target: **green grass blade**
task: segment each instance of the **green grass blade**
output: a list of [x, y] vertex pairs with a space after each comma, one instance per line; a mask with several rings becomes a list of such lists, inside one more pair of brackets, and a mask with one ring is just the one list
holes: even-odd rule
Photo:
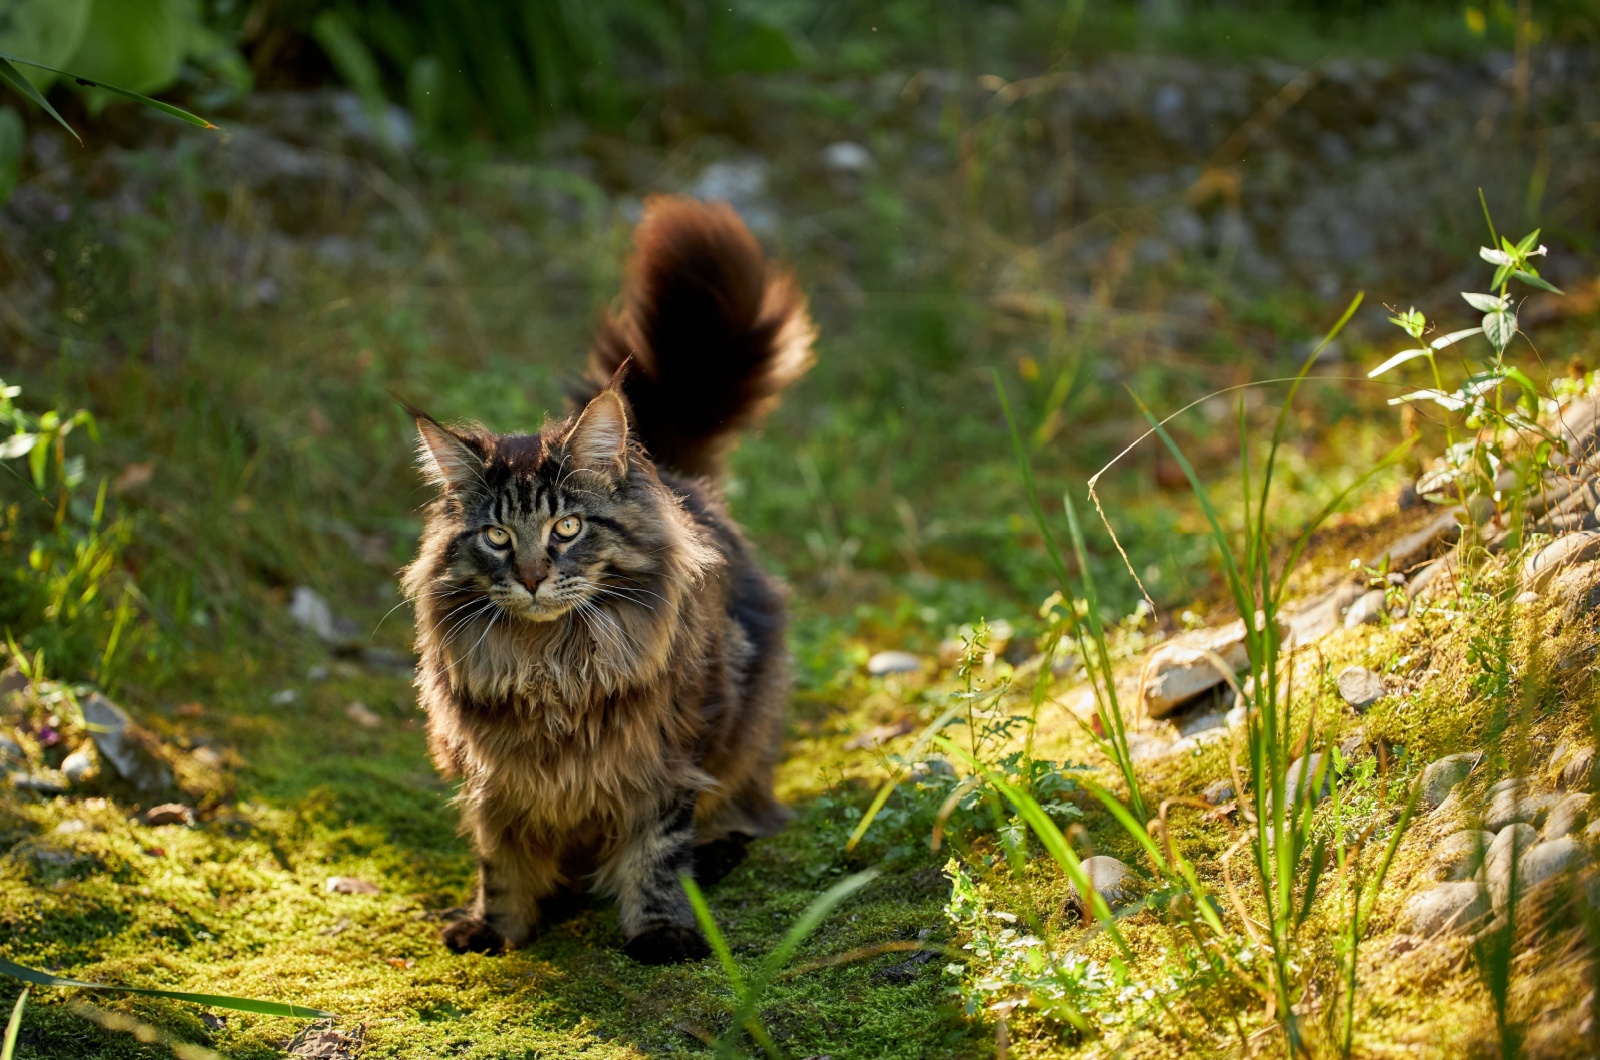
[[225, 996], [120, 986], [79, 981], [55, 976], [0, 959], [0, 973], [35, 985], [72, 988], [166, 998], [196, 1003], [212, 1007], [257, 1014], [301, 1019], [330, 1018], [335, 1014], [323, 1010], [283, 1003]]
[[29, 994], [29, 990], [25, 988], [19, 996], [17, 1000], [7, 1025], [3, 1041], [0, 1045], [0, 1060], [12, 1060], [14, 1055], [23, 1013]]
[[1062, 592], [1070, 600], [1073, 596], [1070, 585], [1070, 581], [1062, 556], [1046, 519], [1023, 441], [1014, 417], [998, 370], [992, 370], [993, 379], [1002, 410], [1009, 429], [1018, 466], [1024, 482], [1025, 492], [1036, 523], [1043, 537], [1047, 553], [1054, 569]]
[[737, 995], [743, 995], [744, 987], [742, 975], [737, 965], [703, 894], [692, 876], [685, 874], [680, 876], [680, 882], [690, 902], [702, 931], [729, 979]]
[[[864, 836], [869, 827], [905, 774], [905, 770], [897, 769], [879, 789], [869, 807], [845, 844], [845, 851], [852, 851]], [[938, 732], [966, 709], [967, 704], [959, 700], [945, 711], [920, 734], [907, 756], [907, 760], [914, 761]]]
[[[99, 88], [161, 112], [195, 126], [206, 129], [218, 129], [214, 124], [190, 112], [133, 91], [13, 55], [0, 52], [0, 75], [4, 75], [7, 67], [26, 83], [9, 63], [18, 62], [70, 78], [81, 87]], [[72, 130], [37, 91], [33, 90], [29, 96], [43, 106], [64, 126]]]
[[[82, 144], [82, 137], [65, 120], [36, 88], [16, 68], [10, 60], [15, 58], [0, 52], [0, 78], [21, 94], [43, 109]], [[16, 59], [33, 66], [26, 60]]]

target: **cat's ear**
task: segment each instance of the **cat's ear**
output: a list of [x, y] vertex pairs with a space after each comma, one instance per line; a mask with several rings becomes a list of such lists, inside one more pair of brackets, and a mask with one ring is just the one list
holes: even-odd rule
[[612, 477], [625, 474], [627, 469], [628, 414], [626, 402], [615, 385], [603, 389], [584, 409], [563, 443], [573, 467]]
[[417, 458], [419, 467], [427, 481], [431, 484], [453, 492], [461, 492], [477, 485], [483, 481], [484, 456], [472, 440], [458, 435], [422, 412], [407, 406], [414, 418], [418, 432]]

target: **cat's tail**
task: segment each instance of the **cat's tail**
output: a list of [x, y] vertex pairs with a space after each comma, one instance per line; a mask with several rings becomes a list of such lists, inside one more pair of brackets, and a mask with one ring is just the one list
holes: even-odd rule
[[732, 207], [673, 197], [648, 199], [638, 226], [620, 308], [607, 317], [589, 354], [584, 397], [591, 396], [631, 359], [620, 385], [631, 407], [634, 432], [657, 464], [690, 475], [716, 475], [734, 434], [757, 423], [775, 404], [781, 391], [811, 367], [814, 331], [803, 295], [791, 275], [767, 262], [757, 243]]

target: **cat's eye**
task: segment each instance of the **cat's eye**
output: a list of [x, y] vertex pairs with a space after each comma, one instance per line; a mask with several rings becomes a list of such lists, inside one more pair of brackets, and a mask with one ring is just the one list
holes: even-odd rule
[[577, 535], [582, 525], [581, 519], [575, 515], [570, 515], [561, 519], [555, 524], [554, 531], [556, 536], [563, 539], [571, 539]]
[[507, 530], [498, 526], [490, 526], [483, 531], [485, 540], [494, 548], [505, 548], [511, 543], [511, 535]]

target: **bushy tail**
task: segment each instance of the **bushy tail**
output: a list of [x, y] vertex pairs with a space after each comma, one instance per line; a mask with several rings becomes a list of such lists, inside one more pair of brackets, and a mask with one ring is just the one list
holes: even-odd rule
[[814, 332], [802, 293], [790, 275], [772, 266], [732, 207], [673, 197], [656, 197], [646, 202], [626, 280], [620, 310], [608, 316], [590, 352], [586, 376], [591, 396], [631, 357], [621, 388], [632, 409], [634, 431], [658, 464], [686, 474], [715, 475], [722, 456], [737, 432], [755, 424], [774, 406], [781, 391], [811, 367]]

